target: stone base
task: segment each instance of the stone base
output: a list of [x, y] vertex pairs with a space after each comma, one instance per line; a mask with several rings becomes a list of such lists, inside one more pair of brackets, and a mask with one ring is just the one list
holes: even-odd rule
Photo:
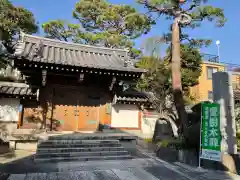
[[[187, 150], [178, 150], [170, 148], [159, 148], [157, 151], [157, 155], [159, 158], [169, 162], [179, 162], [183, 163], [196, 167], [198, 166], [199, 156], [198, 158], [198, 153], [193, 151]], [[240, 170], [240, 156], [238, 155], [223, 154], [222, 158], [222, 162], [218, 162], [204, 159], [201, 159], [201, 167], [207, 169], [211, 169], [223, 171], [227, 171], [233, 173], [238, 174]]]
[[222, 158], [222, 162], [216, 162], [208, 160], [200, 160], [202, 161], [201, 163], [204, 168], [213, 169], [221, 170], [224, 171], [228, 171], [237, 174], [239, 174], [240, 168], [240, 156], [237, 154], [233, 155], [227, 154], [223, 154]]
[[144, 141], [144, 140], [139, 138], [139, 140], [138, 138], [136, 144], [142, 148], [152, 150], [154, 153], [156, 150], [156, 145], [152, 143], [148, 143]]
[[7, 142], [8, 140], [9, 135], [10, 135], [17, 130], [17, 122], [0, 122], [0, 139], [2, 139], [2, 141]]
[[27, 150], [36, 151], [37, 149], [37, 143], [38, 145], [37, 141], [29, 141], [31, 142], [27, 141], [10, 141], [9, 143], [10, 149], [15, 150]]
[[27, 150], [36, 151], [37, 149], [37, 142], [17, 142], [16, 145], [16, 150]]
[[227, 167], [227, 170], [233, 173], [237, 174], [237, 165], [235, 161], [239, 161], [240, 160], [238, 156], [237, 157], [237, 158], [228, 154], [224, 154], [223, 156], [222, 163], [225, 167], [226, 169]]
[[9, 145], [0, 145], [0, 154], [4, 154], [10, 152], [10, 150]]
[[16, 150], [16, 142], [14, 141], [10, 141], [9, 144], [10, 149], [15, 150]]
[[174, 149], [170, 148], [168, 148], [162, 147], [164, 148], [159, 148], [156, 153], [157, 153], [157, 157], [158, 157], [163, 160], [170, 162], [178, 162], [179, 160], [178, 155], [178, 151]]

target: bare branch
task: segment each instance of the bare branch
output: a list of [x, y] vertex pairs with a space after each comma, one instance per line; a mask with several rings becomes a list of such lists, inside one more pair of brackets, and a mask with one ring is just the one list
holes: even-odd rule
[[197, 4], [193, 4], [185, 11], [188, 12], [192, 10], [193, 10], [194, 7], [195, 9], [196, 5]]

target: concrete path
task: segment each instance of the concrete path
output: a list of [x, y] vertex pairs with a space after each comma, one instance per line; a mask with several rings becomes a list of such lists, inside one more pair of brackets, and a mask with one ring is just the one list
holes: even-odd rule
[[[88, 162], [78, 163], [80, 162], [70, 163], [65, 163], [55, 164], [55, 172], [46, 172], [44, 173], [40, 172], [36, 173], [18, 174], [6, 174], [2, 176], [1, 180], [42, 180], [66, 180], [64, 179], [73, 180], [177, 180], [236, 180], [240, 180], [239, 176], [222, 172], [197, 169], [182, 165], [178, 163], [176, 164], [171, 164], [161, 160], [157, 159], [148, 158], [146, 159], [139, 159], [116, 161]], [[45, 164], [46, 170], [49, 165], [50, 168], [50, 164]]]
[[195, 168], [179, 163], [169, 163], [160, 159], [155, 156], [155, 153], [141, 149], [141, 153], [145, 155], [148, 158], [141, 158], [129, 160], [104, 161], [80, 162], [43, 163], [34, 163], [33, 158], [33, 152], [16, 152], [15, 156], [10, 158], [8, 157], [4, 160], [3, 156], [0, 159], [0, 180], [42, 180], [40, 179], [49, 180], [59, 180], [63, 179], [76, 180], [236, 180], [240, 180], [240, 176], [234, 175], [229, 173], [217, 171], [213, 171]]

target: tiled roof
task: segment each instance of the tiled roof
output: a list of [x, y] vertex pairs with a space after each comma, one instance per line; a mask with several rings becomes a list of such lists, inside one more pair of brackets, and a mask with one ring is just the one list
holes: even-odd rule
[[120, 101], [136, 102], [149, 102], [149, 98], [148, 94], [144, 92], [140, 92], [135, 90], [129, 90], [124, 92], [118, 93], [116, 94], [114, 98], [116, 100], [114, 100], [115, 102]]
[[120, 49], [114, 49], [102, 47], [92, 46], [79, 44], [60, 41], [51, 39], [24, 34], [16, 47], [15, 56], [29, 60], [29, 61], [55, 64], [72, 66], [93, 68], [100, 69], [116, 70], [120, 71], [137, 72], [143, 72], [145, 70], [137, 68], [131, 63], [126, 50]]
[[9, 84], [5, 82], [6, 83], [0, 83], [0, 94], [8, 95], [21, 96], [36, 96], [38, 95], [38, 91], [33, 91], [29, 86], [16, 83], [9, 83]]

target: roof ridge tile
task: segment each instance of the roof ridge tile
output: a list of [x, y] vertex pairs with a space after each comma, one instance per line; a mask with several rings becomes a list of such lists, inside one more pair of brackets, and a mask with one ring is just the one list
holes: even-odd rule
[[[77, 44], [59, 41], [46, 38], [29, 35], [25, 34], [19, 42], [16, 48], [15, 57], [19, 57], [18, 60], [23, 58], [29, 61], [34, 61], [44, 63], [56, 64], [61, 65], [75, 66], [93, 68], [97, 68], [101, 69], [122, 71], [135, 72], [146, 72], [142, 69], [137, 68], [132, 64], [127, 62], [131, 61], [128, 55], [126, 50], [112, 49], [108, 48]], [[32, 59], [29, 55], [30, 55], [33, 54]]]

